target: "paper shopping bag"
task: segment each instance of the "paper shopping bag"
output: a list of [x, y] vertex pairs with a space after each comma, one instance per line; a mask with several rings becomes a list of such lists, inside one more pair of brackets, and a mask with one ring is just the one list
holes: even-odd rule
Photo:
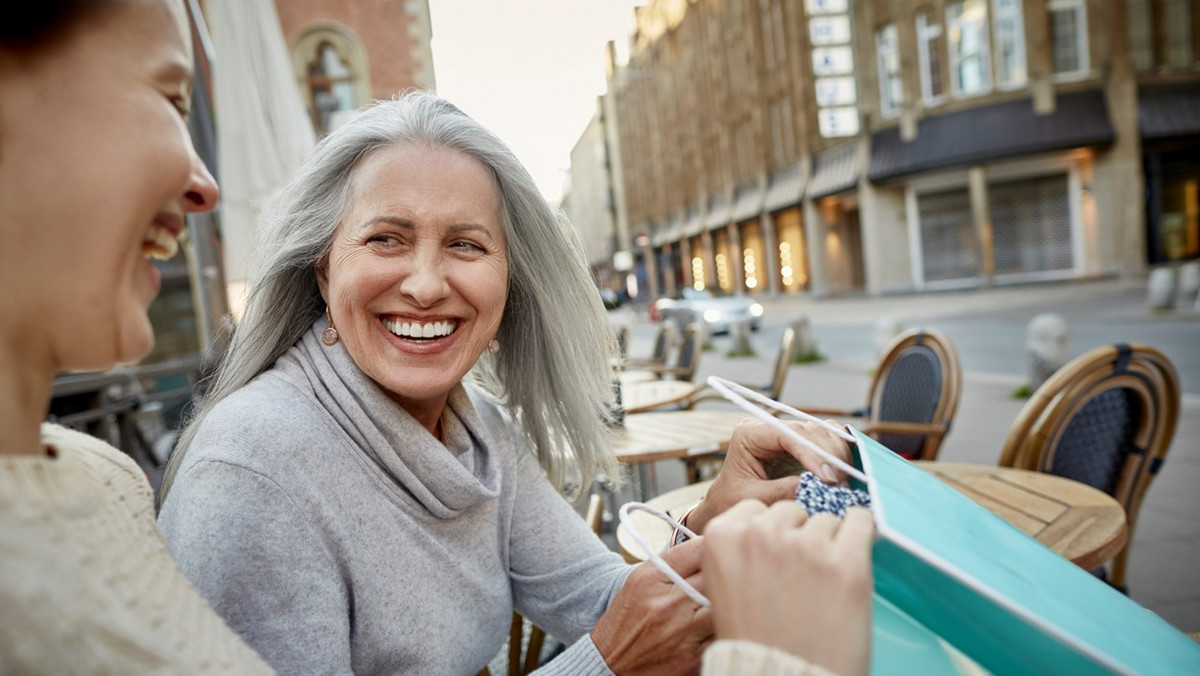
[[[870, 492], [878, 534], [873, 553], [876, 605], [872, 674], [925, 673], [971, 673], [979, 668], [998, 674], [1200, 674], [1200, 646], [1150, 611], [871, 438], [853, 429], [855, 465], [865, 474], [866, 482], [852, 481]], [[909, 659], [924, 660], [922, 665], [902, 664]]]

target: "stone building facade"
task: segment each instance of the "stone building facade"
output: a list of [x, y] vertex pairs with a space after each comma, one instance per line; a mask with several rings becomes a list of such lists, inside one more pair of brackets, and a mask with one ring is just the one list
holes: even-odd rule
[[672, 295], [682, 286], [755, 294], [887, 293], [1108, 275], [1141, 275], [1150, 264], [1199, 256], [1200, 106], [1200, 4], [1189, 0], [653, 0], [639, 10], [629, 63], [610, 74], [607, 124], [615, 125], [627, 236], [654, 295]]

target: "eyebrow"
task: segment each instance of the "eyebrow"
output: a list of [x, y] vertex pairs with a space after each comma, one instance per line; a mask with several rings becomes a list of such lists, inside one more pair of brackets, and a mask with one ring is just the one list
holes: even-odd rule
[[[415, 229], [415, 225], [411, 220], [400, 217], [392, 216], [378, 216], [369, 219], [362, 224], [361, 228], [365, 230], [378, 223], [388, 223], [407, 230], [411, 230]], [[459, 223], [449, 226], [448, 231], [454, 234], [473, 231], [482, 233], [491, 237], [493, 236], [492, 232], [486, 227], [480, 224], [470, 223]]]

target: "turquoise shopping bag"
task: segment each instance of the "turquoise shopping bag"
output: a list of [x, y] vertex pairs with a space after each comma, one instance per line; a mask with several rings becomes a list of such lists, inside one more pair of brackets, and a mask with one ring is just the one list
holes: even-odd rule
[[[877, 612], [883, 603], [885, 622], [893, 621], [892, 614], [900, 613], [928, 631], [924, 652], [935, 654], [958, 673], [971, 673], [962, 657], [995, 674], [1200, 674], [1200, 645], [1143, 607], [873, 439], [853, 429], [855, 464], [866, 476], [866, 482], [852, 481], [870, 492], [878, 534], [873, 553]], [[876, 617], [873, 674], [918, 673], [886, 662], [897, 649]]]
[[[1159, 617], [873, 439], [850, 427], [844, 430], [721, 378], [709, 377], [708, 384], [748, 412], [809, 447], [851, 476], [851, 486], [870, 492], [877, 535], [872, 554], [875, 585], [871, 676], [963, 674], [1127, 674], [1175, 676], [1200, 673], [1200, 646]], [[853, 444], [853, 467], [824, 451], [748, 400], [822, 425]]]

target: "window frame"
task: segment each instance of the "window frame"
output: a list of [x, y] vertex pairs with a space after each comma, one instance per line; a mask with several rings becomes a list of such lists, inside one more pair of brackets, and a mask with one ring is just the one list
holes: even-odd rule
[[[943, 104], [946, 99], [944, 72], [937, 73], [942, 85], [942, 91], [937, 94], [933, 94], [933, 73], [930, 55], [931, 51], [931, 43], [945, 37], [944, 23], [938, 22], [931, 25], [926, 21], [931, 17], [937, 19], [936, 13], [931, 10], [926, 10], [918, 13], [914, 19], [917, 41], [922, 100], [926, 106], [931, 107]], [[938, 60], [938, 67], [940, 71], [944, 61]]]
[[[894, 119], [902, 113], [904, 102], [903, 80], [902, 79], [898, 29], [895, 22], [882, 27], [875, 32], [876, 62], [878, 73], [880, 115], [886, 119]], [[890, 33], [890, 53], [885, 54], [884, 49], [885, 34]], [[888, 68], [887, 59], [890, 56], [894, 62], [895, 66], [894, 72]], [[896, 96], [894, 101], [888, 94], [889, 90]]]
[[1015, 25], [1013, 48], [1013, 52], [1019, 55], [1019, 64], [1020, 76], [1019, 80], [1006, 81], [1005, 76], [1004, 62], [1001, 56], [1000, 22], [1002, 15], [998, 5], [1005, 0], [991, 0], [992, 49], [993, 53], [993, 84], [996, 89], [1003, 91], [1009, 91], [1022, 88], [1028, 85], [1028, 57], [1025, 36], [1023, 3], [1019, 0], [1012, 0], [1007, 6], [1012, 15]]
[[[949, 58], [950, 74], [950, 93], [953, 98], [971, 98], [988, 94], [995, 88], [994, 78], [992, 72], [990, 22], [987, 13], [989, 5], [988, 0], [957, 0], [946, 5], [945, 29], [946, 39], [946, 47]], [[960, 8], [959, 14], [961, 18], [961, 9], [968, 2], [977, 2], [985, 9], [984, 24], [978, 33], [983, 43], [978, 51], [979, 58], [985, 61], [980, 71], [985, 80], [984, 84], [980, 89], [972, 91], [963, 91], [960, 86], [959, 69], [961, 63], [958, 51], [951, 44], [955, 26], [960, 26], [961, 22], [951, 20], [951, 13], [954, 8]]]
[[1078, 60], [1079, 66], [1075, 71], [1058, 72], [1056, 69], [1053, 73], [1054, 81], [1065, 82], [1082, 80], [1088, 78], [1091, 74], [1090, 45], [1088, 30], [1089, 25], [1086, 0], [1049, 0], [1046, 6], [1049, 16], [1051, 63], [1052, 69], [1056, 68], [1055, 57], [1054, 13], [1074, 10], [1076, 14], [1076, 47], [1078, 51]]

